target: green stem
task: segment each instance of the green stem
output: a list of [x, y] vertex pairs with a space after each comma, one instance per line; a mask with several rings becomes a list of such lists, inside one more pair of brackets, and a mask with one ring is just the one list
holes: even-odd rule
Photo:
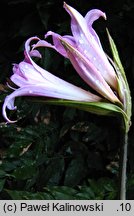
[[126, 187], [127, 171], [127, 154], [128, 138], [128, 133], [125, 133], [125, 135], [123, 141], [124, 142], [121, 147], [120, 150], [120, 192], [119, 197], [120, 195], [119, 199], [122, 200], [126, 200]]

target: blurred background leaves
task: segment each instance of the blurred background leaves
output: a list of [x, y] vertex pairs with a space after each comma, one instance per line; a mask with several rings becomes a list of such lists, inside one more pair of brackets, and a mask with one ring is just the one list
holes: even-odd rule
[[[0, 199], [117, 199], [118, 187], [118, 177], [119, 145], [121, 137], [119, 128], [121, 123], [118, 119], [110, 117], [102, 117], [70, 108], [46, 105], [35, 103], [32, 99], [23, 97], [16, 100], [18, 108], [17, 112], [9, 112], [10, 118], [19, 120], [16, 124], [10, 125], [5, 124], [1, 113], [0, 118], [1, 122], [0, 127]], [[63, 1], [59, 0], [1, 0], [0, 13], [0, 96], [1, 108], [5, 96], [8, 92], [4, 85], [12, 73], [12, 64], [17, 63], [23, 59], [24, 41], [32, 36], [38, 36], [43, 39], [46, 32], [51, 30], [61, 34], [70, 34], [70, 18], [63, 8]], [[133, 86], [134, 80], [134, 30], [133, 26], [134, 18], [134, 4], [133, 0], [102, 0], [88, 0], [70, 1], [66, 2], [74, 7], [84, 15], [89, 9], [96, 8], [106, 11], [107, 21], [100, 19], [93, 25], [101, 39], [104, 48], [107, 54], [111, 55], [105, 28], [107, 27], [115, 41], [126, 72], [132, 95], [134, 95], [134, 90]], [[88, 89], [87, 85], [79, 78], [69, 62], [58, 54], [53, 51], [46, 49], [42, 49], [43, 57], [41, 65], [54, 74], [66, 80], [84, 88]], [[134, 142], [133, 123], [129, 135], [128, 170], [127, 199], [134, 199]]]

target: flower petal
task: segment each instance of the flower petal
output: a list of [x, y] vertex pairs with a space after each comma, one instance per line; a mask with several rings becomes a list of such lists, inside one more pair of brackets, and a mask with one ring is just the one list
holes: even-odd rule
[[120, 103], [118, 99], [109, 86], [101, 75], [100, 73], [93, 64], [89, 61], [76, 49], [66, 42], [67, 41], [62, 40], [62, 43], [65, 47], [67, 49], [69, 58], [74, 67], [84, 81], [95, 90], [103, 96], [109, 100], [115, 103], [116, 102]]
[[68, 56], [64, 47], [61, 43], [60, 39], [63, 38], [73, 46], [76, 46], [75, 40], [74, 40], [73, 36], [68, 35], [62, 36], [58, 34], [51, 31], [48, 31], [45, 36], [46, 39], [48, 36], [52, 36], [53, 42], [54, 45], [49, 44], [49, 46], [45, 43], [47, 42], [43, 40], [41, 40], [38, 42], [37, 43], [34, 47], [35, 48], [42, 46], [47, 47], [50, 47], [54, 49], [58, 52], [63, 56], [67, 58], [68, 58]]
[[89, 26], [92, 26], [93, 22], [100, 18], [101, 17], [103, 17], [106, 21], [106, 14], [100, 10], [96, 9], [93, 9], [91, 10], [87, 13], [85, 17], [86, 21]]
[[34, 49], [35, 50], [31, 50], [30, 52], [30, 56], [41, 58], [42, 57], [39, 51]]
[[60, 35], [55, 33], [51, 31], [47, 32], [47, 34], [45, 36], [46, 39], [48, 36], [52, 36], [53, 41], [54, 45], [52, 48], [53, 48], [58, 52], [65, 57], [67, 57], [66, 51], [60, 42], [59, 38], [62, 37]]
[[96, 9], [93, 9], [91, 10], [86, 14], [85, 19], [90, 32], [102, 50], [102, 48], [101, 43], [99, 38], [97, 34], [93, 28], [92, 27], [93, 22], [100, 18], [101, 17], [103, 17], [106, 21], [106, 14], [100, 10]]
[[20, 64], [19, 62], [19, 68], [24, 77], [27, 79], [27, 85], [28, 83], [32, 84], [43, 83], [45, 80], [42, 76], [33, 66], [34, 65], [25, 62], [21, 62]]
[[57, 85], [61, 83], [62, 81], [61, 79], [50, 73], [44, 69], [42, 68], [33, 61], [29, 53], [30, 51], [30, 44], [32, 40], [40, 40], [36, 37], [32, 37], [28, 39], [25, 44], [25, 52], [26, 58], [28, 62], [29, 63], [33, 65], [31, 66], [33, 66], [35, 70], [37, 70], [44, 79], [46, 79], [51, 83], [57, 83]]
[[74, 92], [74, 89], [78, 90], [78, 87], [76, 87], [70, 83], [67, 82], [55, 76], [42, 68], [35, 63], [31, 58], [28, 52], [30, 50], [28, 46], [29, 46], [29, 44], [32, 39], [31, 37], [28, 42], [27, 40], [26, 48], [27, 46], [26, 54], [31, 62], [31, 64], [23, 61], [18, 65], [19, 66], [15, 65], [14, 74], [15, 72], [15, 68], [18, 75], [18, 70], [21, 77], [25, 78], [25, 81], [24, 79], [20, 79], [20, 81], [18, 76], [12, 76], [12, 81], [16, 83], [16, 85], [20, 86], [32, 84], [37, 84], [37, 82], [40, 84], [47, 85], [51, 85], [51, 84], [57, 87], [58, 89], [58, 86], [62, 86], [62, 90], [64, 93], [64, 90], [69, 91], [69, 89], [72, 89]]
[[[91, 25], [100, 15], [100, 11], [98, 10], [93, 10], [90, 15], [90, 12], [87, 16], [86, 19], [76, 10], [70, 6], [65, 3], [64, 2], [64, 7], [71, 17], [71, 25], [72, 33], [76, 42], [77, 46], [77, 47], [89, 60], [90, 61], [94, 64], [104, 78], [109, 84], [109, 85], [115, 89], [117, 89], [117, 78], [115, 72], [113, 68], [109, 62], [101, 46], [97, 35], [93, 29], [92, 28], [91, 26], [89, 29], [88, 25], [89, 24]], [[102, 14], [105, 18], [102, 11], [101, 16]], [[91, 21], [89, 21], [89, 18], [91, 18]], [[88, 20], [88, 24], [87, 23]]]
[[14, 101], [15, 97], [24, 96], [42, 96], [55, 98], [71, 100], [80, 101], [87, 101], [91, 102], [100, 101], [101, 99], [101, 98], [97, 96], [78, 87], [72, 85], [72, 87], [67, 89], [62, 86], [42, 84], [43, 85], [30, 85], [24, 86], [16, 90], [8, 96], [5, 99], [3, 106], [3, 115], [6, 120], [11, 123], [16, 121], [12, 121], [7, 117], [6, 108], [7, 108], [11, 110], [15, 110], [16, 108], [14, 105]]
[[20, 87], [26, 85], [27, 85], [27, 80], [17, 74], [13, 74], [10, 78], [12, 82], [16, 84], [16, 85]]
[[88, 31], [85, 19], [84, 18], [79, 12], [72, 7], [68, 5], [64, 2], [64, 7], [67, 12], [68, 12], [71, 17], [71, 27], [74, 38], [77, 39], [77, 35], [81, 33], [82, 35], [84, 32], [85, 36], [88, 36]]

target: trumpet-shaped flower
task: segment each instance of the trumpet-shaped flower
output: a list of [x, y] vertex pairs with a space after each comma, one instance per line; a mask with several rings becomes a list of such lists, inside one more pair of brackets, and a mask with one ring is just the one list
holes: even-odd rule
[[[14, 101], [15, 97], [22, 96], [41, 96], [55, 98], [71, 100], [78, 101], [87, 101], [91, 102], [100, 101], [101, 99], [100, 97], [93, 94], [61, 79], [57, 77], [45, 70], [39, 66], [32, 60], [31, 56], [35, 56], [41, 58], [41, 54], [36, 50], [34, 50], [30, 51], [30, 42], [33, 40], [40, 40], [36, 37], [31, 37], [33, 38], [28, 39], [25, 44], [25, 57], [24, 61], [23, 61], [18, 64], [14, 64], [13, 69], [13, 73], [14, 73], [11, 77], [12, 82], [16, 84], [19, 88], [15, 89], [13, 93], [6, 97], [3, 106], [3, 115], [5, 119], [9, 122], [15, 122], [8, 119], [6, 111], [6, 108], [13, 110], [17, 108], [14, 105]], [[47, 42], [46, 43], [48, 46]]]
[[113, 103], [119, 103], [119, 99], [114, 92], [117, 91], [117, 76], [113, 67], [109, 61], [102, 47], [98, 36], [92, 26], [93, 22], [99, 18], [100, 16], [106, 19], [106, 15], [102, 11], [95, 9], [91, 10], [87, 13], [85, 17], [84, 17], [76, 10], [70, 6], [64, 3], [64, 7], [71, 17], [71, 24], [72, 36], [68, 35], [64, 36], [60, 36], [60, 35], [50, 31], [44, 37], [52, 36], [53, 40], [53, 45], [48, 43], [44, 40], [40, 40], [34, 47], [47, 46], [53, 48], [65, 57], [69, 58], [71, 62], [75, 69], [84, 81], [91, 87], [99, 93], [99, 94]]

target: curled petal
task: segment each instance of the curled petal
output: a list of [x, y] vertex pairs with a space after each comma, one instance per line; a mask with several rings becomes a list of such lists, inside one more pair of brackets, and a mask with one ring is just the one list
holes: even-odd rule
[[3, 106], [3, 115], [6, 120], [11, 123], [15, 122], [16, 121], [12, 121], [7, 117], [6, 108], [7, 108], [11, 110], [15, 110], [16, 108], [14, 105], [14, 101], [15, 97], [24, 96], [42, 96], [55, 98], [71, 100], [80, 101], [87, 101], [91, 102], [100, 101], [101, 99], [101, 98], [97, 96], [78, 87], [71, 85], [73, 86], [69, 89], [64, 88], [64, 86], [48, 85], [43, 84], [41, 85], [30, 85], [24, 86], [16, 90], [8, 96], [5, 99]]
[[87, 25], [89, 29], [89, 31], [92, 35], [93, 37], [96, 41], [101, 49], [103, 50], [101, 44], [100, 40], [97, 34], [93, 28], [92, 27], [93, 22], [100, 18], [101, 17], [103, 17], [106, 21], [106, 14], [103, 12], [97, 9], [92, 9], [94, 10], [90, 10], [86, 15], [85, 18]]
[[101, 17], [103, 17], [106, 21], [106, 14], [100, 10], [96, 9], [93, 9], [91, 10], [87, 13], [85, 17], [86, 21], [89, 26], [92, 26], [93, 22], [100, 18]]
[[98, 37], [96, 33], [92, 27], [91, 26], [93, 22], [101, 16], [105, 18], [105, 14], [102, 12], [98, 10], [93, 10], [87, 14], [85, 19], [77, 10], [76, 10], [65, 3], [64, 2], [64, 7], [71, 17], [71, 25], [72, 33], [76, 42], [77, 46], [77, 49], [85, 55], [88, 60], [91, 61], [100, 72], [103, 77], [109, 84], [109, 85], [115, 89], [117, 89], [117, 78], [115, 72], [113, 68], [109, 62], [103, 50]]
[[15, 123], [17, 121], [12, 121], [7, 117], [6, 108], [10, 109], [11, 110], [15, 110], [17, 107], [14, 106], [14, 98], [12, 98], [12, 94], [10, 94], [10, 95], [6, 97], [2, 108], [2, 112], [3, 116], [7, 121], [7, 122], [11, 123]]

